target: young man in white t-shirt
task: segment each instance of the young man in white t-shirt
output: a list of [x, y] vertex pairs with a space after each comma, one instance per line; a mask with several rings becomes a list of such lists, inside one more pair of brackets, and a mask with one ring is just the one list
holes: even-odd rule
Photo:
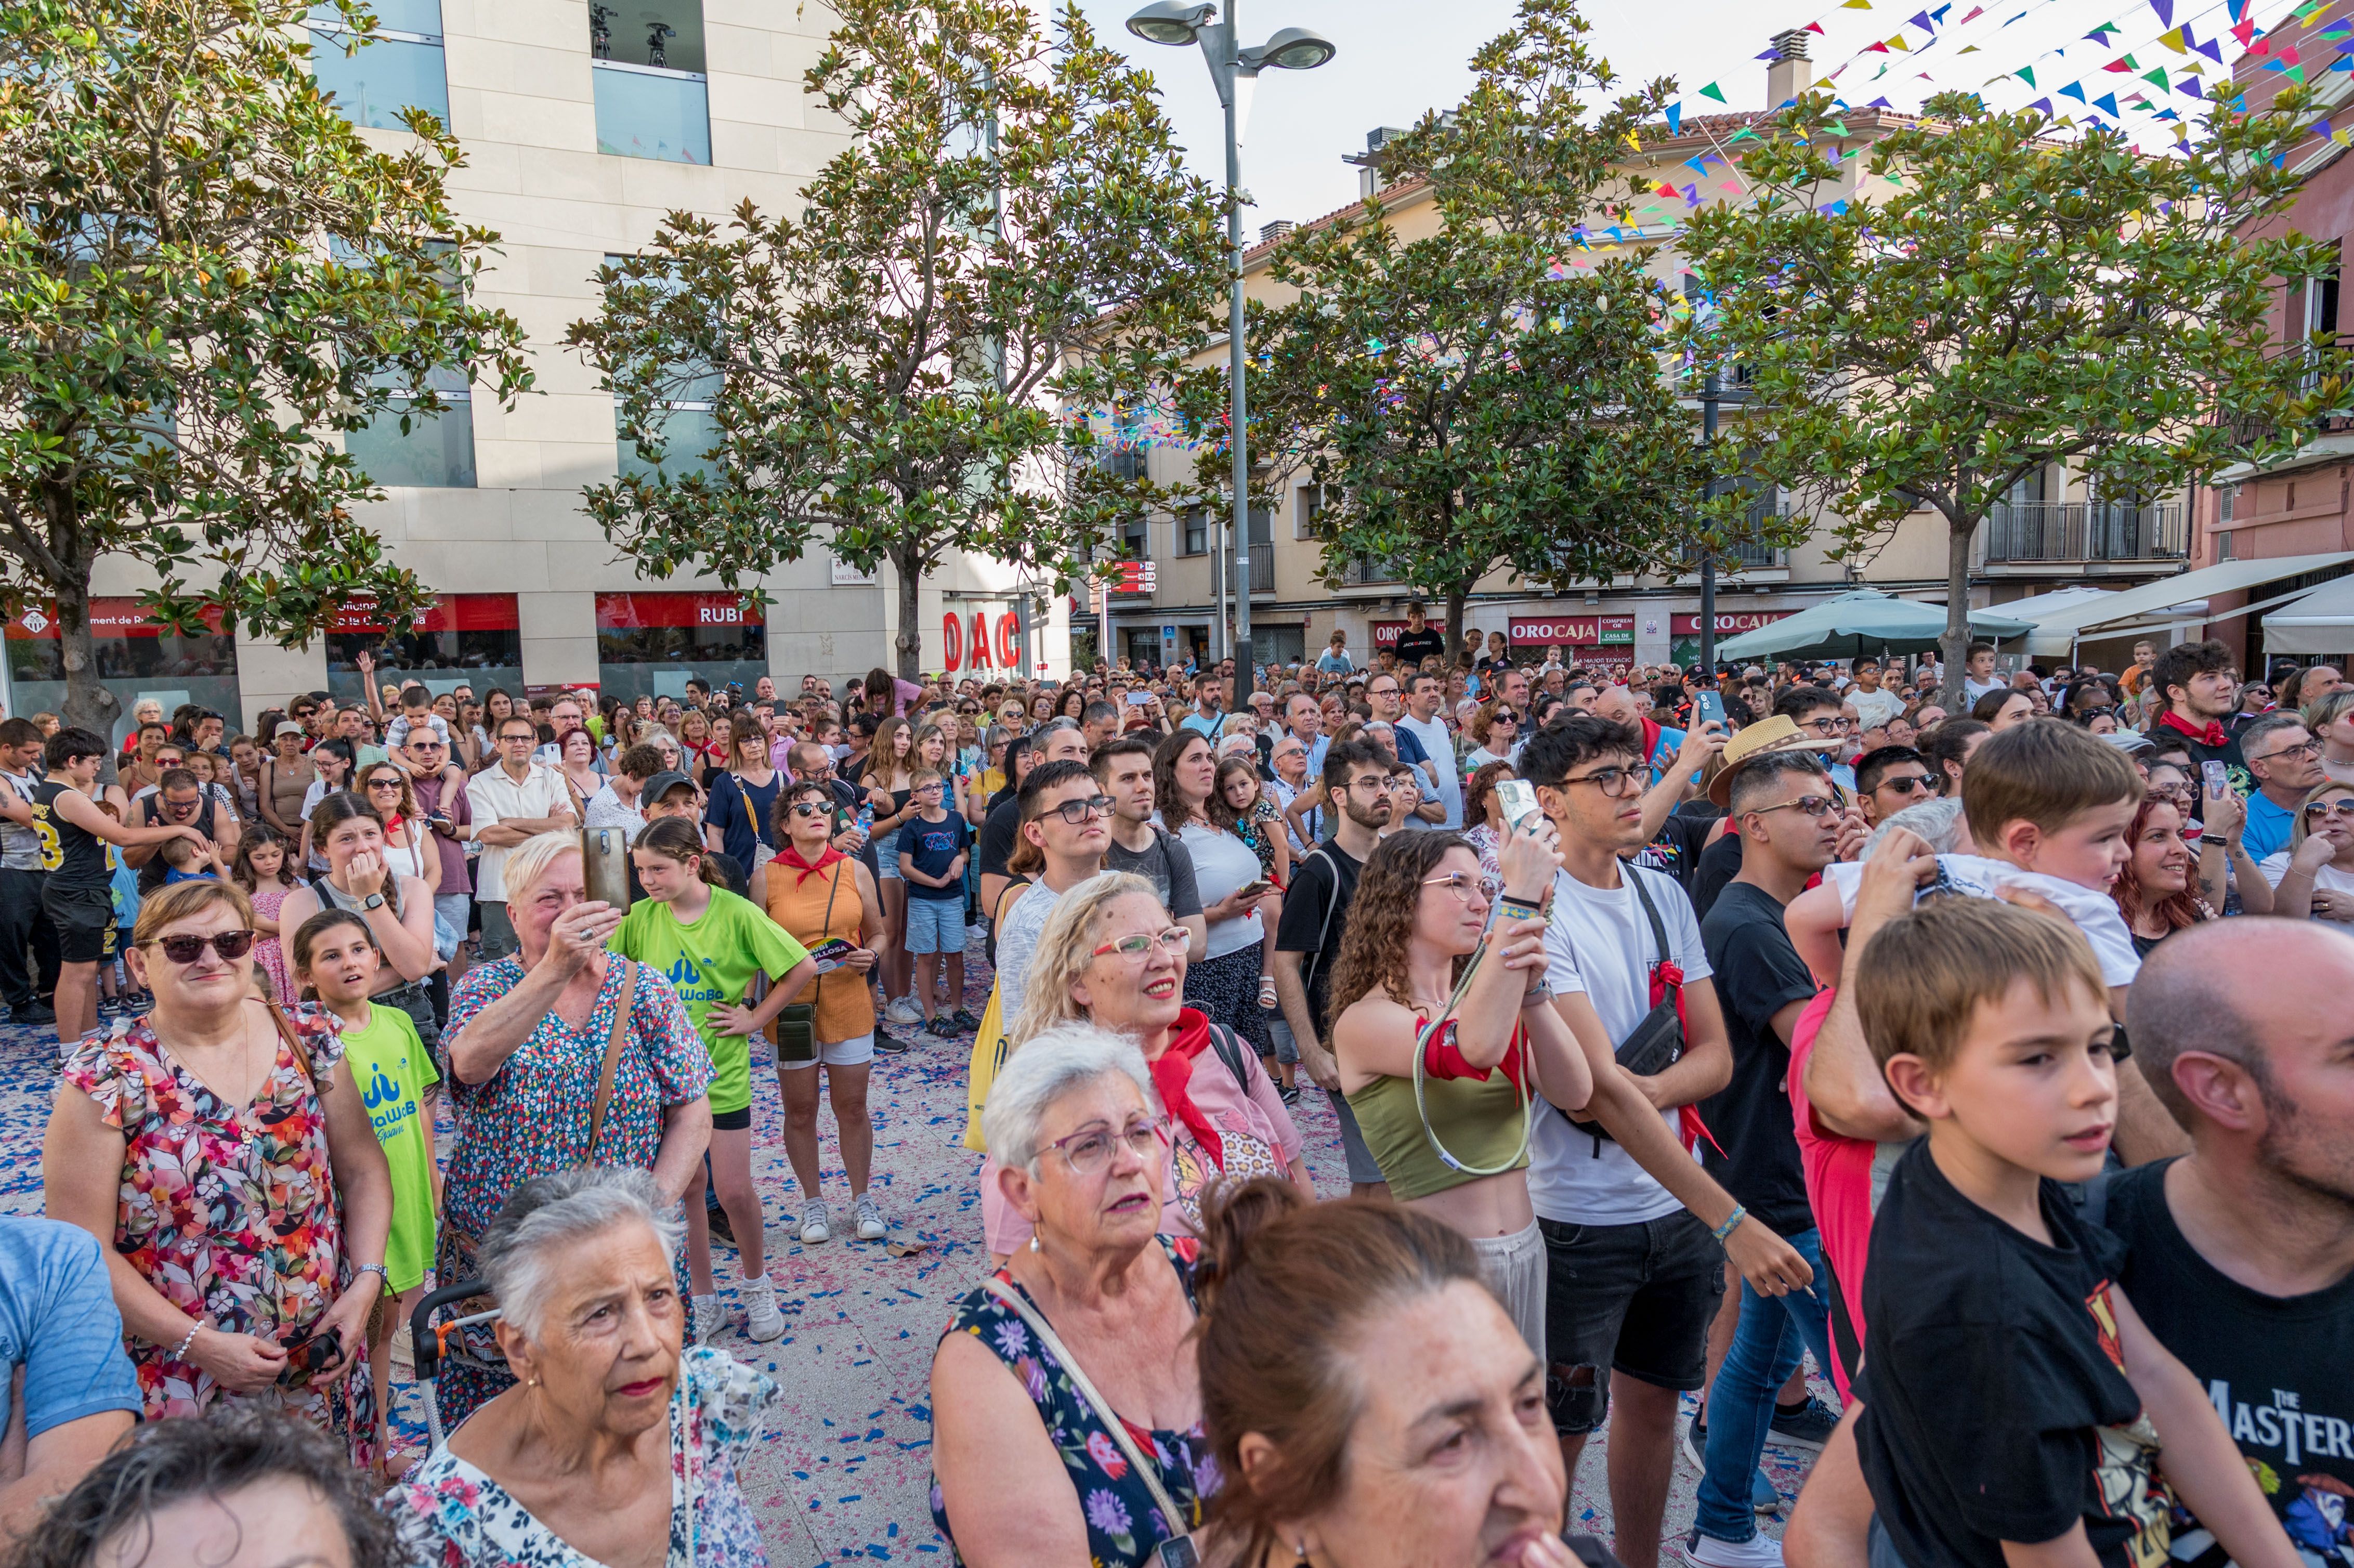
[[[1719, 1308], [1728, 1259], [1758, 1292], [1777, 1297], [1807, 1286], [1813, 1274], [1795, 1248], [1744, 1211], [1701, 1168], [1680, 1137], [1681, 1111], [1724, 1087], [1733, 1071], [1729, 1039], [1691, 901], [1671, 876], [1626, 866], [1620, 857], [1644, 844], [1642, 798], [1650, 782], [1638, 732], [1588, 715], [1549, 726], [1523, 746], [1519, 768], [1559, 832], [1563, 853], [1546, 943], [1554, 1002], [1585, 1050], [1596, 1078], [1588, 1121], [1574, 1123], [1556, 1108], [1542, 1104], [1530, 1155], [1529, 1191], [1546, 1238], [1552, 1281], [1547, 1309], [1547, 1398], [1569, 1472], [1616, 1403], [1608, 1478], [1619, 1558], [1631, 1568], [1657, 1568], [1680, 1395], [1704, 1383], [1706, 1330]], [[1613, 1054], [1651, 1012], [1650, 979], [1662, 959], [1682, 970], [1686, 1046], [1678, 1061], [1641, 1079], [1617, 1067]], [[1662, 953], [1642, 895], [1667, 938]]]
[[1425, 790], [1444, 803], [1447, 813], [1442, 824], [1448, 831], [1464, 827], [1461, 778], [1456, 760], [1454, 735], [1438, 716], [1444, 683], [1437, 674], [1417, 672], [1405, 677], [1405, 712], [1393, 721], [1394, 728], [1416, 736], [1426, 756], [1424, 770], [1431, 781], [1431, 789]]

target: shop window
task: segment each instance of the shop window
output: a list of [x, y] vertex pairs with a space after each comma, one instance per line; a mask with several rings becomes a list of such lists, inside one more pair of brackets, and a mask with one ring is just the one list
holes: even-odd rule
[[[195, 637], [177, 636], [147, 617], [135, 599], [124, 598], [93, 599], [90, 610], [95, 661], [100, 677], [120, 704], [111, 739], [118, 741], [131, 731], [134, 706], [151, 698], [160, 704], [166, 722], [180, 705], [194, 703], [224, 714], [233, 732], [244, 729], [235, 639], [224, 630], [217, 615], [207, 618], [208, 631]], [[62, 714], [66, 694], [62, 646], [54, 603], [40, 600], [5, 624], [11, 714], [27, 716], [45, 711]]]
[[630, 702], [641, 695], [684, 697], [688, 679], [700, 677], [716, 692], [734, 683], [748, 693], [769, 671], [762, 607], [731, 592], [603, 592], [595, 596], [600, 693]]
[[711, 160], [705, 48], [700, 0], [642, 0], [627, 7], [591, 1], [588, 12], [598, 150], [608, 154], [708, 165]]
[[313, 74], [322, 91], [332, 95], [340, 112], [355, 125], [404, 130], [403, 111], [412, 107], [428, 111], [446, 127], [450, 122], [440, 0], [370, 0], [379, 26], [365, 43], [358, 43], [334, 5], [315, 5], [310, 14]]
[[366, 692], [355, 661], [363, 652], [374, 657], [378, 685], [420, 683], [438, 695], [467, 686], [476, 701], [485, 701], [490, 689], [503, 689], [514, 696], [524, 690], [516, 596], [510, 594], [440, 595], [419, 615], [408, 632], [395, 637], [365, 605], [345, 606], [325, 635], [329, 692], [338, 702], [364, 700]]

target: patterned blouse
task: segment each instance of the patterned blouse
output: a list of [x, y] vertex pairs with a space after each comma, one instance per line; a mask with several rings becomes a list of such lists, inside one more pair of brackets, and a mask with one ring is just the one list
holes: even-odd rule
[[[683, 1354], [670, 1415], [673, 1491], [667, 1568], [766, 1568], [758, 1528], [741, 1493], [737, 1467], [757, 1444], [761, 1423], [779, 1397], [776, 1382], [716, 1349], [689, 1347]], [[494, 1479], [443, 1446], [384, 1498], [381, 1507], [395, 1520], [409, 1560], [434, 1568], [598, 1568], [595, 1563], [541, 1523]]]
[[[514, 1189], [525, 1181], [588, 1163], [651, 1171], [661, 1150], [665, 1108], [704, 1097], [711, 1075], [709, 1057], [670, 980], [652, 968], [609, 953], [604, 981], [586, 1024], [576, 1032], [552, 1008], [485, 1083], [469, 1085], [453, 1074], [447, 1080], [459, 1127], [459, 1139], [449, 1163], [436, 1264], [437, 1278], [455, 1282], [478, 1277], [473, 1246]], [[520, 958], [513, 956], [471, 970], [454, 990], [444, 1040], [452, 1044], [482, 1010], [510, 991], [524, 977]], [[444, 1425], [452, 1428], [513, 1381], [501, 1372], [451, 1363], [437, 1380], [437, 1397]], [[626, 971], [637, 971], [629, 1036], [634, 1047], [622, 1053], [603, 1127], [592, 1151], [588, 1147], [593, 1102]], [[494, 1358], [496, 1345], [486, 1331], [468, 1329], [470, 1350]]]
[[1247, 819], [1237, 822], [1235, 832], [1257, 855], [1264, 878], [1272, 882], [1276, 877], [1275, 849], [1278, 835], [1285, 832], [1281, 811], [1263, 788]]
[[[289, 1020], [310, 1060], [307, 1074], [281, 1036], [268, 1079], [251, 1105], [232, 1107], [170, 1059], [145, 1015], [85, 1036], [62, 1068], [65, 1083], [93, 1099], [107, 1125], [121, 1129], [126, 1140], [113, 1246], [168, 1302], [223, 1330], [282, 1344], [316, 1322], [350, 1282], [323, 1107], [316, 1088], [344, 1057], [338, 1019], [324, 1012]], [[217, 1385], [209, 1373], [125, 1334], [148, 1420], [198, 1414], [214, 1404], [250, 1401], [287, 1409], [344, 1440], [355, 1466], [374, 1463], [376, 1421], [366, 1358], [358, 1355], [338, 1386], [238, 1395]]]
[[[1084, 1513], [1092, 1568], [1143, 1568], [1161, 1542], [1176, 1533], [1162, 1518], [1147, 1484], [1135, 1474], [1124, 1452], [1050, 1351], [1038, 1343], [1019, 1313], [982, 1287], [960, 1300], [948, 1331], [970, 1333], [1004, 1361], [1028, 1393], [1066, 1465]], [[1121, 1419], [1138, 1450], [1151, 1457], [1161, 1483], [1172, 1501], [1189, 1515], [1182, 1527], [1187, 1533], [1200, 1529], [1205, 1503], [1220, 1489], [1221, 1474], [1199, 1421], [1184, 1432], [1145, 1429]], [[1193, 1269], [1198, 1258], [1198, 1243], [1192, 1237], [1157, 1237], [1193, 1304]], [[929, 1497], [936, 1527], [955, 1551], [942, 1492], [936, 1474]], [[995, 1277], [1027, 1298], [1029, 1294], [1006, 1268]]]

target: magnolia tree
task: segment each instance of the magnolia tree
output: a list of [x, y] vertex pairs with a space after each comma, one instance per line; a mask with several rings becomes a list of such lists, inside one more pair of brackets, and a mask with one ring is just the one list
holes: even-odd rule
[[[673, 213], [643, 253], [603, 270], [604, 309], [568, 335], [615, 393], [623, 429], [658, 466], [587, 490], [588, 506], [609, 537], [654, 578], [692, 567], [744, 588], [822, 536], [834, 555], [868, 571], [887, 560], [896, 571], [899, 673], [917, 674], [919, 584], [954, 549], [1008, 562], [1060, 588], [1105, 535], [1111, 516], [1086, 458], [1092, 437], [1056, 408], [1115, 406], [1203, 341], [1225, 272], [1216, 198], [1183, 164], [1146, 77], [1098, 43], [1074, 5], [1044, 31], [1022, 0], [836, 0], [839, 26], [806, 82], [854, 139], [810, 181], [795, 213], [764, 214], [747, 202], [724, 223]], [[713, 410], [690, 450], [664, 446], [667, 405], [692, 397]]]
[[2249, 239], [2247, 229], [2282, 213], [2299, 186], [2280, 158], [2306, 135], [2305, 91], [2293, 88], [2261, 112], [2235, 109], [2223, 89], [2204, 138], [2172, 156], [2142, 157], [2108, 128], [2056, 139], [2037, 111], [1996, 113], [1969, 93], [1931, 99], [1926, 118], [1875, 143], [1856, 188], [1842, 185], [1838, 112], [1823, 92], [1799, 99], [1741, 162], [1752, 199], [1696, 213], [1683, 240], [1694, 275], [1717, 305], [1690, 330], [1689, 344], [1706, 366], [1747, 384], [1737, 448], [1749, 472], [1840, 518], [1830, 533], [1843, 556], [1870, 556], [1910, 511], [1929, 507], [1947, 528], [1946, 705], [1958, 707], [1966, 660], [1968, 570], [1976, 531], [2019, 482], [2065, 461], [2103, 498], [2163, 497], [2229, 463], [2283, 452], [2342, 397], [2343, 361], [2334, 344], [2267, 345], [2267, 312], [2280, 284], [2334, 270], [2336, 250], [2296, 237]]
[[[52, 599], [62, 645], [69, 722], [105, 732], [118, 705], [99, 679], [90, 627], [92, 569], [102, 556], [128, 556], [161, 579], [147, 599], [155, 615], [186, 631], [217, 609], [231, 625], [296, 644], [322, 627], [344, 600], [367, 595], [387, 622], [405, 627], [423, 591], [351, 517], [351, 504], [383, 493], [343, 450], [339, 433], [443, 411], [434, 383], [479, 377], [510, 401], [531, 385], [517, 323], [466, 302], [466, 287], [495, 236], [455, 218], [443, 188], [460, 150], [436, 120], [412, 111], [403, 151], [377, 152], [320, 95], [308, 67], [302, 0], [231, 0], [167, 5], [143, 0], [14, 0], [0, 8], [0, 597], [9, 612]], [[356, 43], [375, 26], [353, 0], [340, 20]]]
[[[1294, 234], [1276, 255], [1274, 275], [1299, 293], [1253, 330], [1267, 361], [1252, 397], [1257, 414], [1307, 457], [1327, 496], [1314, 528], [1324, 546], [1325, 581], [1337, 586], [1361, 559], [1446, 601], [1449, 632], [1460, 634], [1465, 600], [1482, 576], [1505, 564], [1529, 580], [1564, 582], [1681, 566], [1685, 550], [1721, 540], [1732, 501], [1703, 502], [1706, 459], [1664, 364], [1666, 296], [1630, 254], [1578, 266], [1586, 218], [1632, 195], [1616, 161], [1672, 91], [1664, 79], [1606, 102], [1616, 77], [1585, 43], [1587, 26], [1568, 0], [1522, 0], [1514, 26], [1474, 56], [1475, 88], [1449, 117], [1432, 116], [1382, 150], [1384, 186], [1359, 218]], [[1404, 238], [1391, 216], [1401, 196], [1426, 186], [1437, 222], [1431, 233]]]

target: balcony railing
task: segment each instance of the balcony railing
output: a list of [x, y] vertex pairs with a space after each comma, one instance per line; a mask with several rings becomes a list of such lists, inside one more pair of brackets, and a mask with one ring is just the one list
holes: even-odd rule
[[1988, 514], [1986, 559], [1990, 562], [2171, 561], [2186, 559], [2187, 528], [2181, 503], [2158, 503], [2032, 502], [1998, 504]]
[[[1717, 569], [1723, 573], [1785, 568], [1788, 565], [1787, 550], [1753, 541], [1738, 541], [1717, 552], [1715, 557]], [[1682, 551], [1682, 557], [1690, 570], [1698, 571], [1702, 553], [1697, 546]]]
[[1274, 552], [1272, 543], [1254, 543], [1249, 549], [1249, 585], [1252, 595], [1272, 594], [1275, 590]]
[[699, 74], [605, 59], [592, 59], [599, 153], [709, 166], [712, 159], [706, 82]]

